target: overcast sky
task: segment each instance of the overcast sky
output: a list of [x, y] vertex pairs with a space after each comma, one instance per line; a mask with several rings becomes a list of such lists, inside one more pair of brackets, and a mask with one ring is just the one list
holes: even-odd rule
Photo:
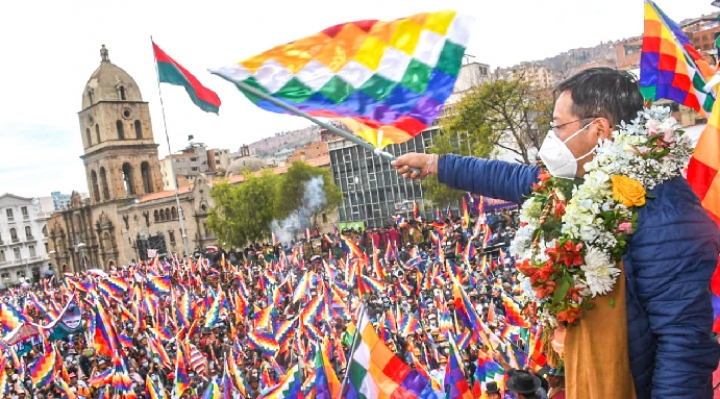
[[[422, 12], [452, 9], [476, 17], [468, 53], [494, 68], [552, 56], [567, 50], [640, 34], [643, 28], [643, 2], [639, 0], [506, 0], [498, 1], [480, 0], [406, 1], [366, 0], [350, 2], [335, 0], [274, 1], [217, 1], [189, 2], [144, 0], [104, 1], [3, 1], [0, 5], [0, 124], [0, 193], [8, 192], [23, 196], [47, 196], [52, 191], [87, 191], [81, 159], [82, 147], [77, 115], [80, 110], [83, 88], [100, 61], [99, 49], [103, 43], [109, 48], [110, 60], [133, 76], [150, 106], [155, 139], [160, 145], [160, 156], [167, 154], [150, 37], [171, 56], [192, 72], [207, 86], [219, 93], [222, 103], [219, 116], [202, 112], [191, 103], [182, 88], [162, 85], [169, 133], [174, 152], [185, 145], [189, 134], [212, 147], [228, 148], [235, 152], [242, 145], [284, 130], [307, 126], [308, 122], [298, 118], [267, 113], [256, 108], [230, 84], [207, 72], [208, 68], [232, 64], [280, 44], [312, 34], [334, 24], [365, 19], [390, 20]], [[657, 0], [658, 5], [675, 21], [715, 11], [709, 0]]]

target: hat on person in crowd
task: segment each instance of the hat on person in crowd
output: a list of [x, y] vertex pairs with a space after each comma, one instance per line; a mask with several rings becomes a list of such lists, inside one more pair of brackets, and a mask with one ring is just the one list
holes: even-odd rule
[[493, 381], [486, 383], [486, 394], [498, 394], [500, 393], [497, 382]]
[[515, 370], [510, 378], [506, 381], [506, 387], [513, 392], [525, 395], [530, 395], [535, 394], [542, 384], [540, 378], [524, 370]]
[[559, 377], [563, 377], [565, 376], [564, 371], [564, 367], [559, 367], [561, 368], [550, 368], [548, 372], [549, 377], [550, 376]]

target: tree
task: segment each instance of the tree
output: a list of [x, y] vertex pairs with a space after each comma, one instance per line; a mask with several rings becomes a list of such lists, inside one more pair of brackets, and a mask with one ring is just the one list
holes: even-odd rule
[[466, 94], [456, 106], [457, 113], [442, 125], [443, 130], [451, 132], [467, 132], [471, 146], [470, 150], [472, 154], [490, 154], [500, 149], [515, 153], [519, 161], [529, 165], [536, 161], [531, 155], [532, 148], [539, 149], [552, 117], [553, 97], [549, 89], [535, 89], [530, 85], [520, 80], [507, 80], [497, 79], [488, 82]]
[[277, 192], [279, 177], [266, 169], [258, 176], [248, 170], [244, 175], [244, 181], [239, 184], [233, 185], [226, 181], [214, 185], [211, 192], [215, 205], [209, 212], [207, 226], [218, 237], [219, 241], [237, 247], [243, 246], [250, 242], [254, 242], [267, 240], [271, 234], [270, 225], [274, 217], [275, 204], [278, 200]]
[[[277, 190], [278, 199], [275, 203], [275, 213], [276, 219], [281, 220], [285, 219], [292, 215], [317, 225], [317, 216], [334, 209], [343, 201], [342, 192], [334, 182], [330, 170], [309, 165], [304, 162], [298, 161], [293, 163], [287, 171], [280, 179]], [[318, 184], [312, 185], [308, 184], [315, 178], [319, 178]]]

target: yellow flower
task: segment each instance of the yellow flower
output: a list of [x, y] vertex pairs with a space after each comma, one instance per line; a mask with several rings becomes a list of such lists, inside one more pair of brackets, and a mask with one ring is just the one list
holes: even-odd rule
[[623, 204], [624, 206], [629, 207], [633, 206], [638, 207], [643, 206], [646, 201], [646, 192], [641, 183], [634, 179], [623, 175], [613, 175], [611, 178], [613, 195], [613, 199]]

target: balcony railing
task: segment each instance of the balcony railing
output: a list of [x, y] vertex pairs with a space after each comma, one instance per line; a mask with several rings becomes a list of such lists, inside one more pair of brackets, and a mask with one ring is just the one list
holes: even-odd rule
[[27, 220], [31, 218], [30, 217], [29, 214], [24, 214], [23, 217], [23, 219]]
[[20, 242], [20, 239], [18, 238], [12, 238], [12, 243], [16, 243]]

